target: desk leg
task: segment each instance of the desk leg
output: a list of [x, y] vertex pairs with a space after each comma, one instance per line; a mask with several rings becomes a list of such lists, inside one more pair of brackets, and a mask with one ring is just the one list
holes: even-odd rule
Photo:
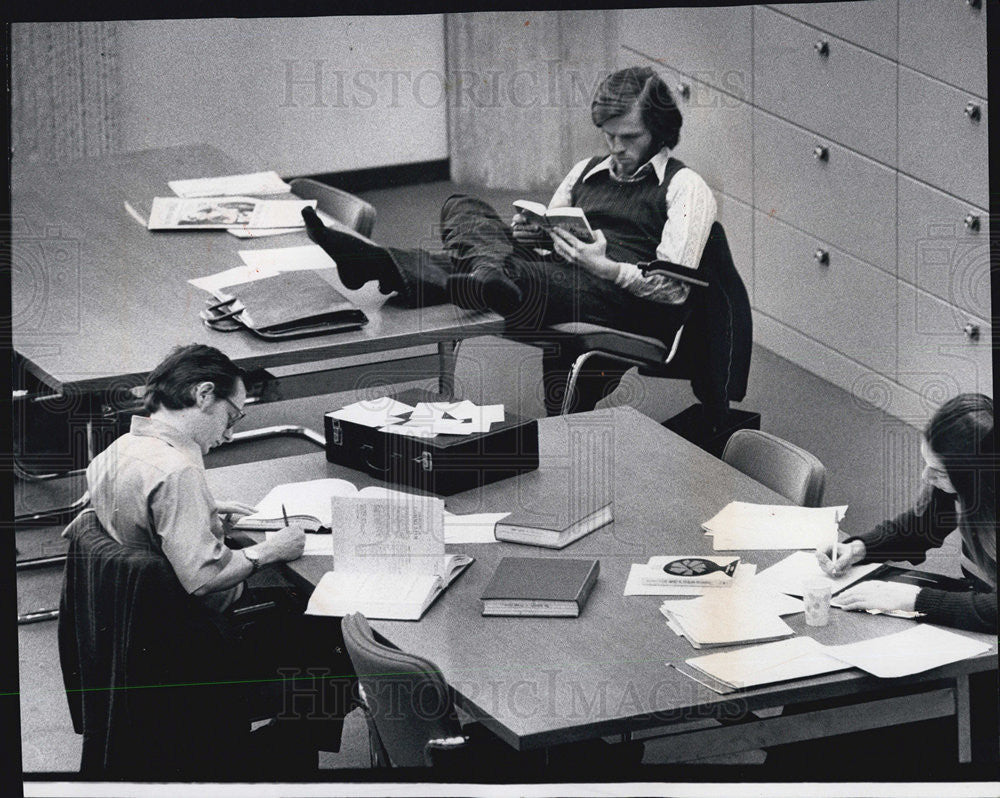
[[968, 763], [972, 760], [970, 683], [968, 673], [956, 677], [955, 699], [956, 705], [956, 719], [958, 739], [958, 762], [963, 763]]
[[455, 369], [460, 341], [455, 340], [451, 341], [443, 341], [438, 343], [439, 368], [439, 392], [448, 396], [454, 396], [455, 386]]

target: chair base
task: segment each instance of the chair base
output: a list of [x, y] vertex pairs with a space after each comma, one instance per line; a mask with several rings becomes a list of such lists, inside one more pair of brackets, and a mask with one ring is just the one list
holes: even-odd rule
[[730, 436], [739, 429], [760, 430], [761, 413], [730, 408], [725, 422], [718, 426], [713, 426], [708, 422], [703, 405], [696, 403], [664, 422], [662, 425], [716, 457], [720, 457]]

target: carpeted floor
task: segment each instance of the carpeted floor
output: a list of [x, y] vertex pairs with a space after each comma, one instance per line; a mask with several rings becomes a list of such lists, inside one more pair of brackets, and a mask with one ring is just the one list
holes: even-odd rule
[[[741, 407], [762, 412], [762, 427], [815, 453], [827, 467], [826, 504], [850, 504], [843, 528], [849, 533], [861, 531], [906, 505], [914, 495], [919, 474], [919, 432], [765, 349], [755, 347], [748, 394]], [[71, 729], [58, 663], [55, 621], [19, 626], [21, 728], [24, 771], [65, 772], [77, 769], [81, 742]], [[468, 340], [461, 348], [456, 375], [460, 393], [474, 401], [501, 402], [522, 415], [543, 416], [541, 398], [537, 390], [541, 364], [539, 350], [497, 338]], [[436, 242], [437, 209], [445, 198], [459, 188], [449, 182], [373, 191], [366, 195], [379, 212], [374, 238], [387, 244], [404, 245], [408, 242]], [[629, 403], [660, 422], [695, 401], [686, 382], [643, 379], [631, 373], [607, 403]], [[245, 428], [295, 422], [322, 429], [321, 414], [350, 400], [350, 395], [330, 395], [253, 407], [244, 423]], [[61, 579], [58, 566], [18, 573], [18, 613], [57, 606]], [[294, 440], [236, 445], [208, 455], [208, 467], [313, 451], [311, 444]], [[80, 479], [16, 486], [17, 513], [72, 500], [82, 491]], [[323, 767], [368, 767], [368, 741], [362, 718], [352, 716], [345, 728], [344, 747], [339, 754], [323, 755]], [[58, 528], [18, 529], [17, 542], [20, 559], [61, 552]], [[946, 573], [957, 573], [957, 550], [950, 544], [929, 559], [929, 565]], [[518, 192], [484, 192], [505, 218]], [[648, 744], [646, 761], [656, 761], [656, 743]], [[750, 763], [760, 760], [753, 752], [734, 761]]]

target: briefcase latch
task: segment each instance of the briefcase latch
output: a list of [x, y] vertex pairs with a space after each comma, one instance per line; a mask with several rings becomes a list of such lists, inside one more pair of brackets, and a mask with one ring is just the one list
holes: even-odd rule
[[422, 469], [423, 470], [428, 472], [433, 470], [433, 464], [431, 452], [424, 451], [413, 461], [419, 463]]
[[339, 420], [331, 420], [331, 442], [335, 445], [339, 446], [342, 445], [343, 441], [342, 429]]

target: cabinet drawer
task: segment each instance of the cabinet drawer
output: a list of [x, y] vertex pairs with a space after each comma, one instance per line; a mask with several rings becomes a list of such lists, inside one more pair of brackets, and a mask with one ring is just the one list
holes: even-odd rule
[[900, 174], [898, 185], [898, 276], [924, 290], [981, 318], [990, 317], [990, 223], [988, 213]]
[[[973, 391], [992, 395], [991, 329], [988, 324], [941, 300], [900, 282], [898, 318], [899, 362], [898, 382], [925, 396], [943, 400], [959, 392]], [[963, 329], [968, 324], [979, 325], [979, 338], [970, 338]]]
[[988, 102], [906, 68], [900, 66], [899, 117], [899, 169], [981, 207], [988, 207]]
[[717, 220], [723, 225], [734, 263], [743, 281], [749, 295], [751, 303], [753, 303], [753, 243], [752, 210], [749, 205], [717, 191], [714, 192], [717, 203]]
[[702, 81], [725, 90], [747, 101], [752, 98], [752, 60], [751, 7], [739, 7], [648, 9], [625, 10], [620, 12], [619, 40], [622, 44], [622, 66], [648, 63], [648, 58], [659, 64], [666, 64]]
[[[759, 111], [754, 111], [754, 139], [755, 208], [774, 215], [831, 243], [847, 252], [895, 274], [895, 174], [893, 170]], [[816, 146], [827, 147], [826, 159], [816, 158]]]
[[[896, 279], [777, 220], [757, 211], [754, 238], [755, 259], [754, 263], [755, 303], [760, 310], [789, 326], [882, 374], [891, 374], [895, 364], [895, 321]], [[829, 260], [823, 265], [814, 257], [818, 250], [827, 251]]]
[[899, 59], [901, 63], [982, 97], [987, 97], [987, 34], [986, 3], [981, 1], [975, 6], [960, 0], [903, 0], [899, 4]]
[[794, 3], [771, 5], [774, 9], [891, 59], [895, 59], [897, 52], [897, 0], [870, 0], [866, 2], [838, 2]]
[[[815, 29], [765, 8], [757, 7], [755, 11], [754, 89], [756, 105], [888, 164], [896, 165], [896, 65], [888, 60], [839, 39], [831, 39]], [[824, 55], [816, 48], [824, 43], [828, 49]]]
[[693, 80], [670, 68], [658, 67], [659, 72], [668, 85], [683, 116], [683, 122], [676, 154], [678, 158], [700, 174], [712, 187], [748, 202], [752, 202], [752, 113], [751, 106], [699, 81]]

